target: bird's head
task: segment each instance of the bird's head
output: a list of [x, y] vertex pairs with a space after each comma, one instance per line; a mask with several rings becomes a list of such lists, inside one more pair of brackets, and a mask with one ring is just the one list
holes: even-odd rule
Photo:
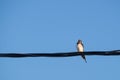
[[78, 40], [77, 44], [82, 43], [82, 40]]

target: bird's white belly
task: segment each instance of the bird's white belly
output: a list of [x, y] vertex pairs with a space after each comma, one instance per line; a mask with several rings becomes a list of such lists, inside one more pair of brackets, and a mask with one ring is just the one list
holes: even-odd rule
[[83, 52], [84, 50], [83, 46], [80, 44], [77, 45], [78, 51], [79, 52]]

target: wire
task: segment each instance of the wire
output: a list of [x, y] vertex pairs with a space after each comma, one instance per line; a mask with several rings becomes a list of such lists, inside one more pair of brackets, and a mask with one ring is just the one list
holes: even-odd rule
[[[62, 52], [60, 53], [23, 53], [25, 54], [21, 53], [0, 53], [0, 58], [5, 57], [17, 58], [26, 57], [66, 57], [79, 56], [81, 55], [81, 52], [64, 52], [66, 53]], [[95, 55], [104, 56], [116, 56], [120, 55], [120, 50], [115, 50], [111, 51], [93, 51], [83, 52], [85, 55], [90, 56], [91, 54], [91, 56]]]

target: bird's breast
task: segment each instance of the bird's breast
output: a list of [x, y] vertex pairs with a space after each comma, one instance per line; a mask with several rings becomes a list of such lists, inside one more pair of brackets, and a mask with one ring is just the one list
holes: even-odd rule
[[83, 46], [80, 44], [77, 45], [78, 52], [83, 52], [84, 50]]

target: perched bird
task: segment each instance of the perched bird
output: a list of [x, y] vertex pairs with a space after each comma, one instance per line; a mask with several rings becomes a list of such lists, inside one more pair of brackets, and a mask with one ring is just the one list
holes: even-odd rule
[[83, 54], [82, 52], [84, 52], [84, 46], [81, 40], [78, 40], [77, 44], [77, 48], [78, 52], [81, 52], [81, 55], [81, 56], [85, 61], [87, 63], [84, 53]]

